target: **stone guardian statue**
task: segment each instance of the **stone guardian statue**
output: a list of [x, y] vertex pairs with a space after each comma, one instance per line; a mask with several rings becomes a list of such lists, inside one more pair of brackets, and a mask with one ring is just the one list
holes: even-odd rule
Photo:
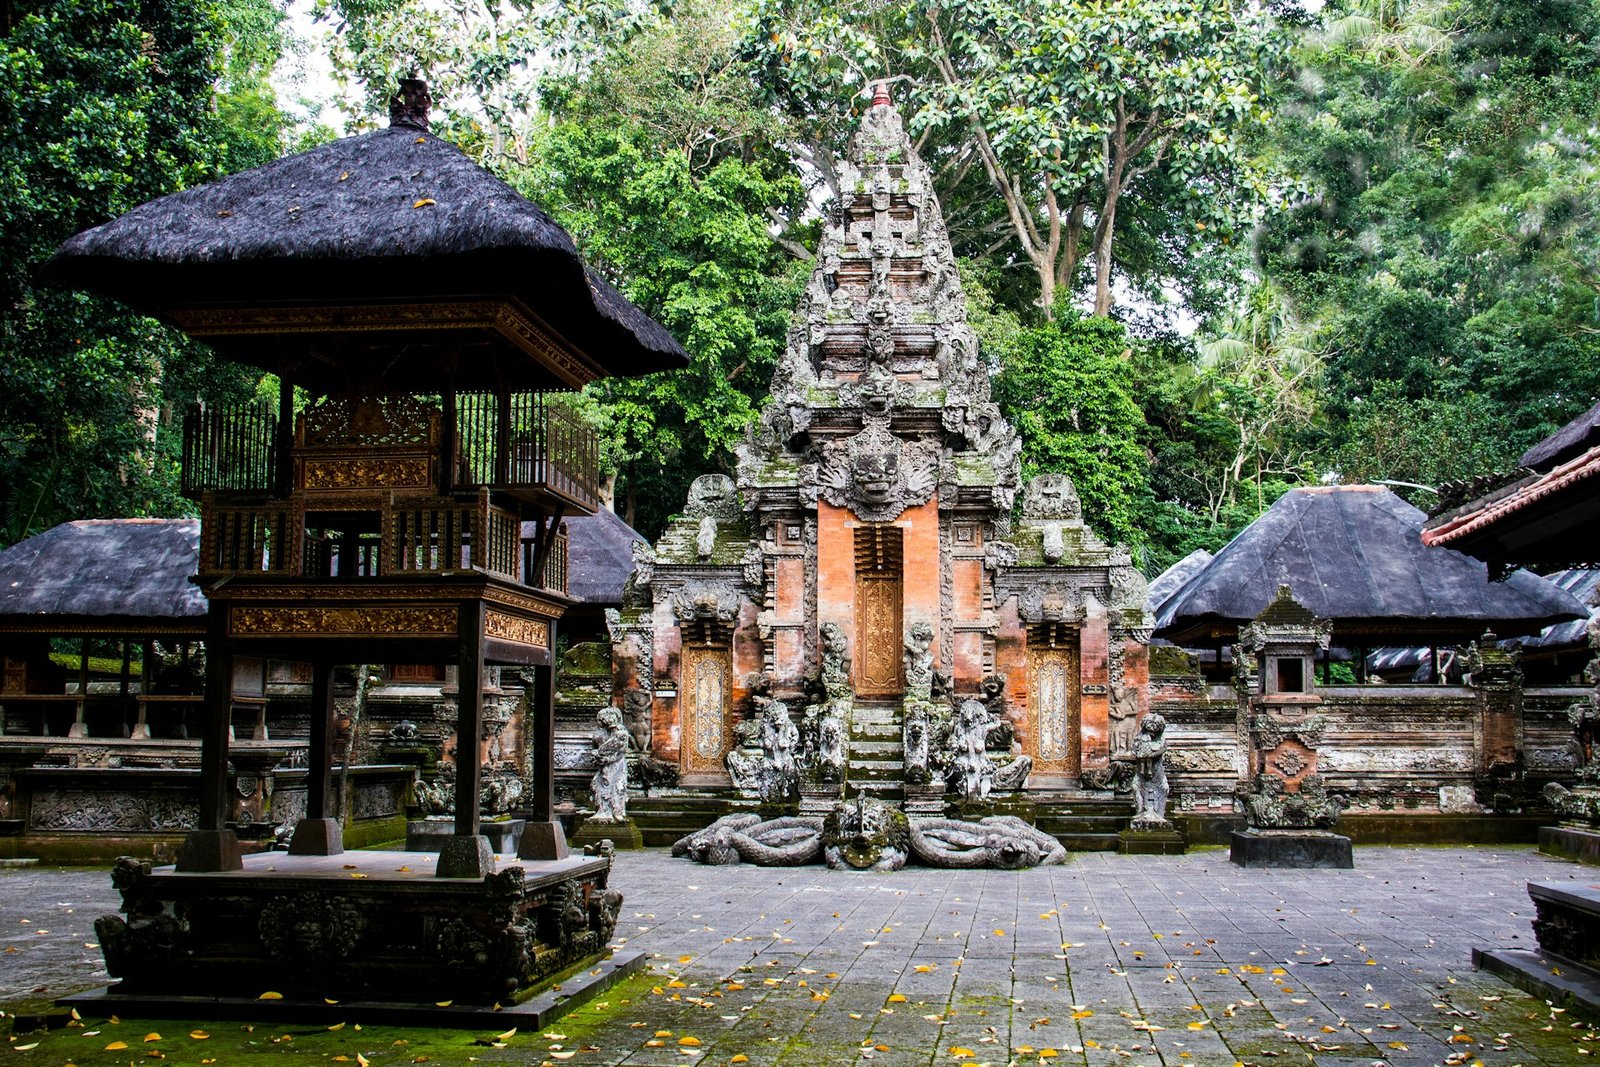
[[616, 823], [626, 822], [627, 780], [627, 756], [630, 745], [630, 738], [620, 710], [614, 707], [605, 707], [597, 714], [597, 728], [592, 735], [598, 765], [591, 782], [595, 806], [593, 821]]

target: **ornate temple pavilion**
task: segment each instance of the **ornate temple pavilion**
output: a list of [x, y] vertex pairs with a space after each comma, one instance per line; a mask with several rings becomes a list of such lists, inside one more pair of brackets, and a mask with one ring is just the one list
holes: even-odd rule
[[[182, 488], [202, 506], [198, 584], [207, 597], [207, 705], [203, 718], [199, 825], [178, 853], [179, 876], [133, 865], [118, 874], [128, 918], [102, 920], [108, 967], [137, 991], [249, 987], [353, 992], [436, 1001], [444, 990], [483, 1004], [517, 998], [536, 981], [599, 950], [609, 939], [619, 899], [605, 888], [609, 860], [570, 856], [552, 811], [553, 649], [567, 597], [565, 567], [552, 566], [563, 516], [599, 506], [596, 442], [561, 406], [559, 394], [601, 377], [681, 368], [687, 359], [673, 338], [585, 266], [567, 234], [536, 206], [429, 132], [427, 86], [407, 80], [392, 103], [391, 124], [152, 202], [70, 240], [49, 263], [54, 277], [124, 302], [280, 379], [277, 408], [193, 410], [185, 424]], [[382, 859], [359, 885], [333, 871], [342, 845], [329, 809], [333, 666], [351, 662], [451, 663], [458, 675], [456, 797], [480, 795], [486, 666], [525, 666], [534, 672], [531, 742], [535, 754], [519, 865], [497, 867], [473, 803], [456, 805], [454, 833], [422, 889], [411, 865]], [[240, 655], [309, 663], [312, 699], [308, 809], [290, 844], [299, 867], [280, 859], [271, 878], [241, 854], [226, 820], [232, 660]]]

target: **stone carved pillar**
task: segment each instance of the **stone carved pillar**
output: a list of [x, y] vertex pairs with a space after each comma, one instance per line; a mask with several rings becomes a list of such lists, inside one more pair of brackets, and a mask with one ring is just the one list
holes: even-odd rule
[[1500, 648], [1496, 634], [1486, 632], [1468, 652], [1468, 667], [1478, 706], [1474, 727], [1475, 774], [1480, 802], [1496, 808], [1495, 795], [1508, 800], [1521, 791], [1517, 787], [1523, 778], [1522, 738], [1523, 716], [1523, 673], [1520, 666], [1520, 650]]

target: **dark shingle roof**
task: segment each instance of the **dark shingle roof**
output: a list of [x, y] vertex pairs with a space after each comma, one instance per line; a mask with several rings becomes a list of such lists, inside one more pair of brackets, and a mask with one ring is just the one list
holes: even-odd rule
[[1290, 585], [1297, 599], [1320, 617], [1333, 620], [1337, 639], [1400, 633], [1463, 640], [1491, 628], [1505, 636], [1534, 632], [1545, 626], [1588, 614], [1572, 596], [1530, 573], [1517, 572], [1501, 583], [1490, 583], [1485, 563], [1451, 550], [1424, 547], [1419, 537], [1425, 514], [1385, 488], [1369, 486], [1294, 489], [1223, 548], [1209, 564], [1160, 607], [1156, 633], [1177, 642], [1217, 636], [1255, 617], [1272, 599], [1280, 583]]
[[47, 267], [58, 278], [157, 315], [167, 308], [216, 304], [374, 301], [502, 294], [518, 298], [612, 374], [626, 375], [682, 367], [688, 358], [669, 333], [583, 264], [569, 235], [541, 209], [445, 141], [412, 127], [396, 126], [334, 142], [147, 203], [67, 241]]
[[206, 615], [206, 600], [189, 578], [197, 572], [199, 523], [196, 519], [115, 519], [66, 522], [0, 552], [0, 617], [14, 625], [27, 617], [70, 617], [197, 621]]

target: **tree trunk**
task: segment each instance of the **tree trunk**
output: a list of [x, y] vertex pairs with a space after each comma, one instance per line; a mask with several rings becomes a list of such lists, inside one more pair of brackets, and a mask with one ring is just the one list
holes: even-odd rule
[[1112, 307], [1111, 285], [1112, 251], [1115, 217], [1117, 206], [1117, 194], [1108, 190], [1103, 215], [1096, 232], [1095, 251], [1095, 263], [1096, 283], [1094, 313], [1101, 316], [1109, 315]]

